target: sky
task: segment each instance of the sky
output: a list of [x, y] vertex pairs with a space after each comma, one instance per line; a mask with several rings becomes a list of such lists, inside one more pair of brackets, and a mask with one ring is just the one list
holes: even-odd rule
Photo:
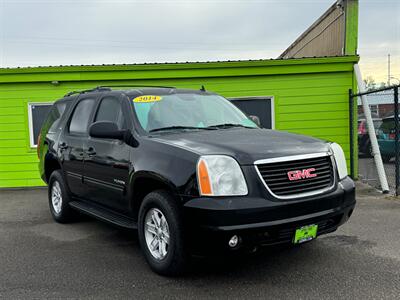
[[[75, 0], [0, 0], [0, 67], [95, 64], [204, 61], [276, 58], [304, 31], [333, 4], [334, 0]], [[364, 77], [371, 76], [378, 82], [387, 81], [387, 54], [391, 54], [391, 67], [392, 83], [400, 82], [400, 0], [359, 0], [359, 42], [360, 66]]]

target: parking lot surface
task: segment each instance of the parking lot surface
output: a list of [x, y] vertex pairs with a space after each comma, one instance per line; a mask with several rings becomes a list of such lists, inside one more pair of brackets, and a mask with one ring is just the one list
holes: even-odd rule
[[167, 278], [156, 275], [148, 268], [141, 253], [135, 232], [124, 231], [91, 219], [85, 219], [78, 223], [63, 225], [54, 223], [48, 211], [46, 189], [10, 191], [0, 190], [0, 299], [86, 298], [151, 299], [203, 299], [207, 298], [230, 299], [278, 298], [295, 299], [400, 299], [400, 200], [381, 196], [363, 186], [359, 186], [358, 204], [352, 218], [336, 232], [319, 238], [315, 241], [293, 248], [270, 248], [255, 254], [242, 257], [196, 259], [187, 275], [176, 278]]
[[[378, 175], [376, 166], [374, 160], [374, 158], [370, 157], [359, 157], [359, 170], [358, 174], [362, 180], [372, 186], [376, 187], [377, 189], [381, 189], [380, 183]], [[391, 194], [394, 194], [396, 185], [395, 180], [395, 162], [393, 158], [390, 162], [384, 164], [385, 173], [387, 178], [388, 183]]]

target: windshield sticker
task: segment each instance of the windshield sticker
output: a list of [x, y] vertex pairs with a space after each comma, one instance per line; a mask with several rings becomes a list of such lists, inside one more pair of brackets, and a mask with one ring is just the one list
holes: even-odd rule
[[133, 102], [138, 103], [147, 103], [160, 101], [163, 98], [160, 96], [150, 95], [146, 95], [144, 96], [140, 96], [133, 99]]

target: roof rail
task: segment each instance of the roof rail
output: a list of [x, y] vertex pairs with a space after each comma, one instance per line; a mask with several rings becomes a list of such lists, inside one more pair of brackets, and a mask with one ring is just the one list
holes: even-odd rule
[[121, 84], [123, 85], [111, 85], [99, 86], [96, 88], [105, 88], [122, 87], [131, 87], [135, 88], [135, 87], [152, 88], [161, 88], [176, 89], [176, 87], [168, 86], [150, 85], [134, 85], [128, 84], [130, 85], [125, 85]]
[[98, 87], [93, 88], [91, 89], [76, 91], [72, 91], [64, 95], [64, 97], [67, 97], [75, 94], [79, 94], [91, 92], [102, 91], [111, 91], [111, 89], [110, 88], [98, 86]]

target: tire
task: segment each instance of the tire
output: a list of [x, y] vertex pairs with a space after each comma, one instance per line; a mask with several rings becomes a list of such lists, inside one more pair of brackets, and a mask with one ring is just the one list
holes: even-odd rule
[[392, 157], [387, 155], [382, 155], [382, 159], [384, 163], [389, 163]]
[[49, 180], [48, 191], [48, 195], [50, 211], [53, 218], [56, 222], [61, 223], [68, 223], [74, 221], [76, 218], [78, 213], [69, 206], [70, 198], [69, 194], [64, 181], [60, 170], [55, 170], [51, 175]]
[[150, 193], [145, 197], [141, 205], [139, 212], [138, 232], [140, 245], [143, 253], [148, 263], [153, 271], [161, 275], [170, 276], [178, 275], [184, 272], [187, 262], [187, 254], [184, 239], [184, 228], [180, 208], [177, 203], [175, 198], [167, 192], [162, 190], [158, 190]]

